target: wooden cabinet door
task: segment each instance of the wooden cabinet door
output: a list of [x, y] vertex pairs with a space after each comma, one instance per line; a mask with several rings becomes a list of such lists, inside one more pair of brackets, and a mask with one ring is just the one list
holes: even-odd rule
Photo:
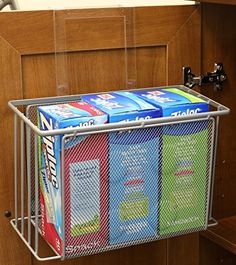
[[[15, 265], [20, 264], [33, 265], [42, 264], [31, 257], [23, 244], [11, 229], [7, 219], [3, 216], [5, 210], [13, 211], [13, 161], [12, 144], [13, 140], [12, 129], [12, 114], [7, 106], [7, 101], [14, 98], [28, 98], [52, 96], [57, 94], [56, 84], [53, 25], [53, 11], [37, 11], [33, 12], [0, 13], [1, 59], [1, 85], [0, 104], [1, 113], [0, 142], [2, 147], [8, 143], [10, 148], [5, 148], [0, 154], [0, 232], [0, 265]], [[183, 65], [189, 65], [195, 73], [200, 73], [201, 59], [201, 14], [199, 6], [170, 6], [168, 7], [138, 7], [135, 11], [136, 24], [135, 29], [136, 34], [137, 82], [137, 87], [145, 87], [181, 84], [182, 80], [182, 69]], [[122, 27], [119, 20], [113, 20], [112, 23], [104, 20], [99, 26], [104, 38], [97, 39], [100, 49], [94, 49], [93, 44], [88, 41], [85, 48], [83, 42], [79, 41], [75, 28], [71, 25], [72, 32], [69, 45], [71, 49], [68, 55], [69, 93], [74, 94], [126, 88], [125, 64], [119, 38]], [[100, 265], [111, 264], [117, 265], [124, 264], [155, 265], [198, 265], [198, 233], [180, 237], [127, 248], [97, 255], [66, 261], [62, 264]], [[83, 29], [88, 31], [92, 30], [96, 31], [96, 18], [91, 26]], [[47, 265], [58, 264], [58, 261], [43, 263]], [[102, 12], [104, 10], [94, 10], [94, 14]]]
[[[228, 79], [224, 86], [222, 91], [214, 92], [211, 85], [202, 88], [202, 92], [217, 101], [227, 106], [231, 109], [231, 113], [220, 120], [218, 148], [217, 156], [214, 197], [213, 212], [214, 216], [218, 219], [236, 215], [236, 195], [235, 191], [236, 185], [236, 180], [235, 176], [236, 168], [235, 158], [236, 144], [235, 138], [236, 110], [235, 99], [236, 93], [235, 89], [236, 75], [236, 30], [233, 26], [235, 23], [236, 5], [224, 5], [202, 4], [202, 71], [206, 72], [216, 62], [223, 62], [225, 70], [227, 73]], [[200, 254], [200, 264], [205, 265], [225, 264], [227, 265], [236, 264], [236, 256], [229, 252], [223, 250], [223, 243], [222, 248], [201, 237]], [[226, 227], [226, 234], [231, 234], [232, 242], [224, 234], [220, 235], [223, 240], [221, 242], [226, 241], [230, 243], [234, 242], [235, 234], [235, 229], [230, 230], [230, 228]], [[231, 2], [236, 4], [233, 0], [231, 1], [225, 1], [225, 3]]]
[[235, 137], [235, 130], [234, 130], [236, 122], [235, 107], [235, 98], [236, 94], [235, 90], [236, 74], [235, 59], [236, 61], [236, 30], [232, 27], [236, 20], [235, 18], [236, 6], [217, 5], [203, 4], [202, 9], [203, 20], [202, 21], [202, 44], [202, 70], [206, 72], [215, 62], [223, 62], [229, 80], [224, 85], [223, 90], [215, 93], [210, 85], [202, 89], [202, 92], [219, 102], [228, 106], [231, 110], [231, 114], [221, 119], [220, 123], [218, 147], [216, 171], [216, 179], [214, 205], [214, 214], [216, 218], [221, 218], [236, 215], [236, 200], [235, 189], [236, 185], [235, 172], [236, 168], [235, 159], [236, 144]]

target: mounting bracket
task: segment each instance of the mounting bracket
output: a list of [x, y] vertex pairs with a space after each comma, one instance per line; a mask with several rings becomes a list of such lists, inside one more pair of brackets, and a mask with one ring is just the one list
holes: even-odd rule
[[215, 63], [213, 72], [209, 72], [205, 75], [196, 76], [196, 75], [192, 73], [192, 71], [190, 67], [183, 67], [183, 84], [188, 87], [192, 89], [195, 85], [202, 86], [203, 84], [212, 83], [214, 84], [214, 89], [215, 91], [219, 91], [223, 89], [223, 82], [227, 80], [227, 77], [224, 71], [222, 63]]

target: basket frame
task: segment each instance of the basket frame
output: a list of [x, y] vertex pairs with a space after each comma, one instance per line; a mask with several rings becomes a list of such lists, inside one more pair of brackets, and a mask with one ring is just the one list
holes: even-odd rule
[[[54, 255], [47, 257], [41, 257], [39, 253], [39, 236], [41, 232], [39, 225], [40, 220], [39, 209], [39, 193], [38, 195], [39, 182], [38, 157], [38, 137], [48, 136], [63, 135], [62, 140], [62, 183], [64, 183], [64, 156], [65, 142], [68, 137], [75, 137], [79, 135], [83, 136], [87, 135], [114, 132], [112, 131], [132, 130], [184, 123], [198, 121], [211, 120], [213, 124], [213, 133], [211, 149], [211, 153], [209, 185], [209, 197], [207, 203], [207, 207], [208, 211], [207, 216], [206, 228], [218, 224], [212, 215], [213, 193], [216, 160], [218, 136], [219, 117], [230, 113], [230, 109], [184, 86], [174, 86], [209, 103], [216, 110], [198, 114], [181, 116], [156, 118], [151, 120], [135, 121], [124, 123], [105, 124], [88, 127], [79, 127], [60, 129], [45, 131], [39, 129], [29, 118], [27, 114], [27, 106], [53, 104], [61, 102], [68, 102], [80, 100], [80, 95], [31, 99], [14, 100], [7, 103], [14, 113], [14, 187], [15, 209], [15, 218], [10, 221], [14, 229], [31, 252], [38, 261], [46, 261], [58, 259], [65, 259], [65, 238], [62, 238], [63, 246], [62, 245], [63, 252], [60, 256], [53, 248]], [[35, 155], [34, 165], [35, 215], [31, 215], [31, 195], [32, 189], [31, 184], [31, 168], [32, 164], [31, 157], [31, 135], [33, 135], [34, 141], [34, 157]], [[27, 208], [28, 216], [25, 216], [24, 206], [24, 176], [26, 170], [27, 172], [27, 185], [28, 203]], [[62, 214], [64, 211], [64, 188], [62, 188]], [[116, 246], [106, 248], [103, 251], [120, 248], [117, 244]], [[34, 242], [32, 242], [32, 230], [31, 225], [35, 226], [34, 233]], [[18, 194], [18, 184], [20, 180], [21, 192], [20, 196]], [[27, 220], [28, 230], [26, 235], [24, 227]], [[20, 198], [21, 212], [19, 217], [19, 206], [18, 196]], [[63, 213], [63, 226], [65, 229], [65, 217]], [[18, 172], [20, 166], [20, 179]], [[134, 244], [140, 244], [136, 240]], [[20, 152], [20, 163], [18, 163], [19, 157]], [[27, 163], [25, 170], [25, 159]], [[94, 251], [95, 254], [101, 251]], [[21, 110], [26, 108], [26, 112]], [[160, 87], [160, 89], [169, 87]], [[168, 238], [169, 236], [160, 238]], [[65, 232], [62, 236], [65, 237]], [[19, 125], [20, 120], [20, 129]]]

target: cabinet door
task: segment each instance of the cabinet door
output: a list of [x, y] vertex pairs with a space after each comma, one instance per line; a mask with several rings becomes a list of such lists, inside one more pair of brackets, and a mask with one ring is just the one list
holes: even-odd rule
[[[1, 58], [2, 68], [4, 72], [1, 76], [1, 90], [0, 101], [1, 117], [0, 140], [1, 146], [13, 142], [12, 125], [12, 114], [7, 107], [7, 101], [13, 98], [28, 98], [50, 96], [57, 95], [55, 65], [53, 23], [53, 11], [36, 11], [34, 12], [0, 13]], [[182, 66], [189, 64], [194, 72], [200, 72], [200, 58], [201, 37], [200, 26], [201, 15], [199, 6], [170, 6], [168, 7], [142, 7], [136, 8], [135, 13], [136, 24], [135, 29], [136, 34], [137, 82], [137, 87], [145, 87], [178, 84], [182, 83]], [[86, 31], [88, 36], [99, 29], [102, 33], [102, 37], [95, 34], [96, 42], [85, 42], [81, 40], [73, 23], [69, 25], [71, 33], [68, 45], [71, 50], [67, 57], [69, 88], [68, 93], [72, 94], [122, 89], [126, 86], [125, 64], [122, 52], [119, 30], [123, 30], [121, 22], [115, 19], [111, 21], [107, 19], [99, 23], [95, 20], [85, 22], [79, 29]], [[155, 265], [198, 265], [198, 233], [185, 236], [109, 252], [93, 256], [66, 261], [62, 264], [76, 265], [111, 264], [117, 265], [124, 264]], [[23, 244], [10, 227], [6, 218], [1, 213], [0, 222], [0, 229], [5, 232], [0, 234], [0, 264], [16, 265], [21, 264], [28, 265], [32, 264], [37, 265], [41, 264], [31, 257]], [[4, 209], [12, 211], [14, 198], [12, 194], [13, 184], [13, 158], [12, 145], [0, 153], [0, 208], [3, 214]], [[105, 11], [101, 9], [92, 11], [95, 15]], [[57, 264], [57, 262], [45, 262], [44, 265]], [[43, 251], [47, 253], [46, 246], [42, 244]], [[94, 43], [100, 47], [94, 48]]]
[[202, 92], [219, 102], [226, 105], [231, 109], [231, 113], [220, 121], [218, 148], [216, 171], [216, 179], [214, 205], [214, 214], [216, 218], [222, 218], [234, 215], [236, 215], [236, 202], [235, 189], [236, 185], [235, 172], [236, 171], [235, 156], [236, 146], [234, 126], [236, 122], [235, 109], [235, 98], [236, 94], [235, 90], [236, 74], [235, 62], [236, 56], [236, 30], [232, 26], [236, 20], [235, 18], [236, 6], [202, 4], [202, 11], [203, 18], [202, 23], [202, 60], [202, 71], [207, 72], [214, 62], [223, 62], [228, 76], [228, 80], [224, 85], [223, 90], [215, 93], [210, 85], [202, 88]]
[[[214, 62], [223, 62], [226, 73], [227, 71], [228, 81], [225, 83], [222, 91], [214, 92], [211, 85], [202, 88], [203, 93], [227, 106], [231, 109], [231, 114], [220, 120], [218, 148], [216, 167], [216, 174], [214, 195], [213, 214], [218, 219], [236, 215], [236, 195], [235, 191], [236, 183], [235, 174], [236, 170], [235, 155], [236, 148], [235, 133], [235, 126], [236, 120], [235, 109], [235, 95], [236, 69], [235, 65], [236, 57], [236, 28], [231, 26], [235, 24], [236, 5], [222, 5], [202, 4], [202, 71], [207, 72]], [[218, 244], [215, 244], [201, 237], [200, 243], [200, 261], [202, 265], [229, 264], [236, 264], [236, 256], [231, 253], [235, 248], [234, 244], [236, 236], [235, 231], [236, 223], [233, 220], [231, 227], [219, 225], [218, 228], [220, 232], [216, 232], [212, 240]], [[224, 246], [225, 242], [233, 245], [233, 249]], [[236, 1], [225, 1], [226, 3], [231, 2], [236, 4]], [[218, 243], [216, 238], [222, 238]], [[223, 247], [231, 251], [223, 250]], [[230, 221], [232, 219], [226, 219]]]

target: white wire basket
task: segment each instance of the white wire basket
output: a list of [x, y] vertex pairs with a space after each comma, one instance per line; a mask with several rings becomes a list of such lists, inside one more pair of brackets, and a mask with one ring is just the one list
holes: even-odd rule
[[[11, 222], [13, 227], [25, 244], [36, 258], [41, 261], [57, 259], [63, 260], [97, 253], [190, 233], [207, 229], [212, 219], [212, 204], [219, 117], [230, 113], [228, 108], [198, 93], [183, 86], [174, 86], [208, 102], [211, 107], [211, 111], [197, 114], [172, 117], [167, 117], [123, 123], [104, 124], [86, 127], [77, 127], [61, 129], [40, 130], [37, 123], [37, 106], [81, 101], [79, 95], [9, 101], [9, 107], [14, 111], [14, 177], [15, 215]], [[43, 153], [42, 138], [53, 142], [58, 138], [61, 146], [60, 155], [60, 177], [47, 175], [48, 166], [42, 165], [40, 157]], [[60, 189], [60, 218], [50, 197], [45, 195], [45, 189], [49, 187], [49, 180], [53, 177], [57, 178]], [[40, 238], [46, 239], [53, 253], [49, 256], [43, 256]], [[172, 131], [181, 130], [181, 134], [177, 137], [171, 137]], [[123, 166], [127, 161], [132, 162], [133, 167]], [[142, 175], [142, 181], [135, 179], [136, 174]], [[85, 174], [88, 179], [84, 180], [81, 175]], [[48, 221], [45, 211], [51, 217]], [[50, 240], [48, 229], [52, 232]]]

